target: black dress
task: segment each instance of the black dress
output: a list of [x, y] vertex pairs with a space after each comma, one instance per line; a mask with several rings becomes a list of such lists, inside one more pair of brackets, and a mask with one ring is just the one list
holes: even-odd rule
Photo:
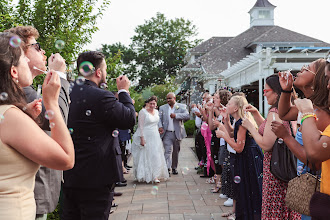
[[[236, 219], [252, 220], [261, 219], [262, 192], [262, 188], [263, 158], [263, 153], [260, 147], [256, 143], [252, 137], [247, 130], [245, 142], [244, 149], [241, 153], [237, 153], [235, 162], [234, 171], [234, 190], [236, 202]], [[242, 123], [242, 119], [239, 119], [235, 124], [234, 133], [234, 138], [237, 142], [237, 135], [239, 127]]]

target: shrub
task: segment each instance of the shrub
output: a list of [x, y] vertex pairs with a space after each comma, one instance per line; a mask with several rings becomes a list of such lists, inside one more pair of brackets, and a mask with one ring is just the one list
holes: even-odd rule
[[195, 120], [189, 120], [185, 122], [184, 125], [187, 135], [193, 135], [195, 130]]

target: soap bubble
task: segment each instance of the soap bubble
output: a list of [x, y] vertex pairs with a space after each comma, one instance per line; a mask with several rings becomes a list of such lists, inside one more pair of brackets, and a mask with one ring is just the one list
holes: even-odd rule
[[0, 100], [4, 101], [7, 100], [8, 96], [9, 95], [5, 92], [2, 92], [0, 95]]
[[300, 175], [303, 171], [303, 166], [298, 166], [297, 169], [298, 175]]
[[240, 176], [235, 176], [234, 178], [234, 182], [237, 184], [241, 182], [241, 180]]
[[108, 87], [106, 83], [101, 83], [100, 88], [103, 89], [107, 89], [107, 87]]
[[119, 131], [118, 130], [114, 130], [112, 133], [113, 138], [114, 137], [118, 137], [119, 133]]
[[85, 78], [81, 76], [80, 76], [78, 77], [77, 77], [76, 81], [77, 85], [82, 86], [84, 84], [85, 80]]
[[55, 127], [55, 123], [53, 122], [52, 121], [49, 125], [50, 128], [54, 128]]
[[327, 143], [324, 142], [322, 145], [323, 148], [327, 148]]
[[283, 139], [281, 138], [279, 138], [278, 141], [279, 144], [282, 144], [283, 143]]
[[14, 36], [10, 38], [9, 42], [10, 46], [14, 47], [15, 48], [19, 47], [21, 43], [21, 39], [17, 36]]
[[92, 63], [88, 61], [85, 61], [81, 63], [79, 67], [79, 71], [83, 76], [87, 76], [91, 75], [94, 71], [94, 68]]
[[158, 187], [157, 186], [153, 186], [151, 190], [151, 194], [153, 195], [157, 195], [158, 193]]
[[86, 116], [90, 116], [91, 114], [91, 110], [87, 110], [86, 112]]
[[64, 48], [65, 44], [66, 43], [62, 40], [56, 40], [55, 43], [55, 47], [60, 50], [62, 50]]
[[73, 128], [69, 128], [69, 133], [72, 134], [73, 132]]
[[53, 110], [47, 110], [45, 113], [45, 117], [48, 121], [49, 120], [53, 119], [54, 115], [55, 114]]

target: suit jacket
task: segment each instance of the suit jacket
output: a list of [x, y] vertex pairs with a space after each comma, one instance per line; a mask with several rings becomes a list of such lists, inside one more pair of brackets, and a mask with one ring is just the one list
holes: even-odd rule
[[79, 85], [75, 84], [70, 95], [71, 101], [68, 122], [68, 127], [73, 129], [72, 137], [75, 149], [75, 164], [73, 169], [64, 172], [64, 182], [63, 186], [69, 188], [95, 188], [109, 186], [116, 182], [120, 181], [120, 173], [118, 173], [118, 164], [115, 156], [121, 154], [118, 136], [112, 134], [115, 129], [128, 129], [135, 124], [135, 110], [131, 99], [128, 93], [124, 92], [119, 93], [119, 102], [111, 92], [101, 89], [92, 81], [86, 80], [83, 85]]
[[[60, 194], [61, 186], [62, 175], [62, 171], [50, 169], [46, 167], [41, 166], [36, 175], [35, 181], [35, 185], [34, 194], [36, 202], [37, 210], [36, 214], [44, 214], [53, 212], [57, 206]], [[69, 84], [67, 80], [61, 78], [61, 86], [59, 98], [58, 102], [63, 119], [67, 122], [68, 115], [69, 109]], [[23, 88], [25, 93], [27, 102], [31, 102], [39, 98], [36, 90], [31, 86]], [[41, 123], [41, 128], [50, 136], [50, 132], [49, 122], [44, 116], [46, 110], [42, 102], [42, 112], [39, 116]]]
[[[174, 112], [177, 116], [173, 119], [173, 123], [176, 137], [179, 140], [181, 140], [187, 136], [186, 133], [184, 126], [184, 121], [189, 120], [190, 116], [185, 104], [175, 103], [174, 108]], [[163, 138], [168, 127], [169, 119], [169, 106], [170, 105], [166, 104], [159, 107], [159, 115], [160, 121], [159, 119], [158, 127], [161, 128], [161, 126], [164, 130], [164, 134], [161, 134], [161, 138]]]

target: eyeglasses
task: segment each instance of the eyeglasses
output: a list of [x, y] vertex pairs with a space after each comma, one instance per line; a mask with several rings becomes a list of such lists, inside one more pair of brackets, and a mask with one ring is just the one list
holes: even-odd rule
[[301, 69], [300, 73], [301, 72], [305, 71], [305, 70], [314, 74], [315, 76], [316, 74], [316, 73], [310, 70], [308, 65], [304, 65]]
[[266, 92], [272, 91], [272, 89], [263, 89], [264, 94]]
[[37, 43], [26, 45], [29, 46], [34, 46], [34, 47], [39, 53], [41, 50], [41, 48], [40, 43], [37, 42]]

